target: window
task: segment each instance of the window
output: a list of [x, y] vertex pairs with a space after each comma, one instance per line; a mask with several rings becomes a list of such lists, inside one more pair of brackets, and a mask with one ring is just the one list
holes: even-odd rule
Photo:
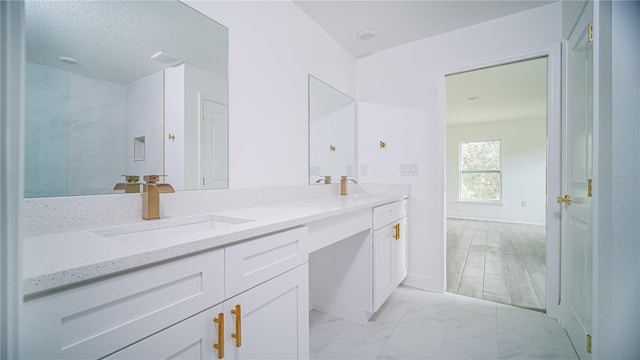
[[495, 140], [491, 141], [460, 142], [460, 184], [459, 199], [463, 201], [500, 201], [501, 197], [500, 140]]

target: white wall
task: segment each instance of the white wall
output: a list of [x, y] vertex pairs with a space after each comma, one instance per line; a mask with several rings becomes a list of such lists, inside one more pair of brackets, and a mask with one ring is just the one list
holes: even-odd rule
[[[444, 68], [457, 64], [463, 65], [480, 59], [486, 60], [561, 42], [561, 3], [554, 3], [549, 5], [401, 46], [357, 60], [357, 98], [359, 102], [359, 164], [368, 166], [369, 176], [360, 175], [360, 181], [367, 181], [411, 184], [409, 231], [409, 273], [406, 283], [436, 291], [443, 291], [445, 283], [444, 221], [445, 217], [444, 189], [444, 136], [444, 129], [437, 128], [437, 98], [445, 94], [437, 94], [439, 76]], [[399, 166], [403, 163], [417, 163], [419, 168], [417, 177], [403, 177], [399, 175]], [[378, 145], [379, 140], [386, 140], [389, 148], [381, 150]]]
[[0, 1], [0, 127], [3, 131], [0, 140], [0, 232], [0, 360], [20, 358], [18, 333], [22, 310], [22, 240], [23, 188], [24, 152], [24, 101], [25, 81], [24, 77], [25, 65], [25, 50], [24, 9], [23, 2]]
[[[185, 142], [184, 131], [185, 109], [185, 74], [184, 72], [185, 64], [179, 66], [169, 68], [165, 70], [165, 144], [165, 170], [168, 176], [165, 180], [169, 183], [177, 190], [184, 189], [184, 158]], [[168, 140], [169, 134], [175, 136], [174, 140]]]
[[232, 2], [209, 2], [187, 1], [188, 4], [229, 28], [229, 64], [230, 188], [241, 188], [286, 185], [308, 185], [308, 74], [311, 74], [350, 96], [355, 97], [355, 59], [293, 3], [280, 1]]
[[[455, 125], [447, 126], [446, 151], [447, 217], [540, 224], [545, 224], [546, 184], [546, 118], [533, 118], [475, 124]], [[501, 140], [502, 203], [498, 204], [474, 203], [458, 201], [459, 177], [459, 142], [476, 140]], [[522, 206], [522, 201], [526, 201], [526, 207]]]

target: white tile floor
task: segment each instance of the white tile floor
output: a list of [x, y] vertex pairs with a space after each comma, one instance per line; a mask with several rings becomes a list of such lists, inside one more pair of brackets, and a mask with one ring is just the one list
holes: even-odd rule
[[314, 310], [310, 311], [310, 349], [311, 359], [578, 359], [564, 329], [554, 320], [542, 313], [449, 293], [433, 293], [401, 285], [368, 323], [362, 326]]

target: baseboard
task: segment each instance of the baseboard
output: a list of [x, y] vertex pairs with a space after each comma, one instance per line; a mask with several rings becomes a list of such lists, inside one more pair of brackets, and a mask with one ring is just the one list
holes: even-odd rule
[[402, 283], [404, 285], [410, 286], [416, 288], [433, 292], [444, 292], [445, 285], [444, 284], [444, 279], [439, 280], [418, 275], [412, 274], [408, 274]]
[[452, 215], [445, 218], [450, 219], [455, 219], [466, 220], [479, 221], [494, 222], [509, 223], [518, 224], [535, 225], [539, 225], [546, 226], [544, 221], [541, 222], [536, 220], [508, 220], [496, 219], [478, 218]]

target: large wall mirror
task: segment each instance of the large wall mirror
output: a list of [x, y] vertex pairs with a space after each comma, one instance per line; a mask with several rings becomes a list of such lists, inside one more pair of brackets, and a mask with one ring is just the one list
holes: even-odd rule
[[331, 182], [335, 183], [340, 181], [340, 176], [355, 177], [356, 171], [356, 104], [355, 100], [309, 74], [309, 184], [324, 184], [327, 176], [331, 177]]
[[228, 29], [179, 1], [26, 1], [26, 56], [25, 197], [41, 197], [114, 193], [114, 184], [124, 181], [123, 175], [162, 174], [167, 174], [166, 181], [179, 190], [228, 188]]

